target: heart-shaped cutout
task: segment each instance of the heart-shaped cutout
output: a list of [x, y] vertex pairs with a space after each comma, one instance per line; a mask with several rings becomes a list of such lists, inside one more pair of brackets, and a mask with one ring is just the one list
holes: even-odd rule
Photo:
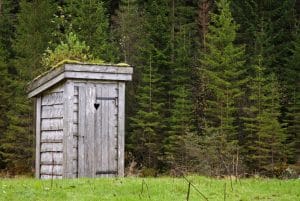
[[96, 110], [99, 108], [100, 104], [96, 103], [95, 102], [94, 106]]

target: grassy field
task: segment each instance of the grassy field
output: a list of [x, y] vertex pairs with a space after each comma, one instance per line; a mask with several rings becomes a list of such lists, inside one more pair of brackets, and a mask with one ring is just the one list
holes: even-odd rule
[[[0, 179], [0, 200], [11, 201], [9, 200], [21, 201], [25, 200], [40, 201], [60, 201], [70, 200], [75, 201], [80, 200], [90, 201], [94, 200], [121, 201], [138, 201], [142, 200], [159, 201], [182, 201], [187, 200], [188, 182], [182, 178], [170, 178], [133, 178], [111, 179], [84, 179], [62, 180], [38, 180], [25, 178], [11, 179]], [[199, 193], [202, 193], [209, 201], [228, 201], [230, 200], [239, 201], [266, 200], [271, 201], [300, 201], [300, 180], [253, 179], [242, 179], [237, 182], [233, 181], [231, 186], [230, 179], [215, 179], [197, 176], [189, 176], [188, 178], [193, 184], [190, 189], [189, 201], [196, 201], [207, 200]], [[193, 186], [197, 187], [197, 191]]]

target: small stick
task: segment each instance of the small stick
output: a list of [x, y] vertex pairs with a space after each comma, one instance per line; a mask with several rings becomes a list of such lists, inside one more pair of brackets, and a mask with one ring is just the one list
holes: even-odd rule
[[141, 195], [143, 194], [144, 186], [144, 180], [142, 180], [142, 186], [141, 191], [139, 195], [139, 196], [141, 200]]
[[146, 182], [143, 180], [142, 181], [142, 187], [141, 191], [139, 195], [139, 196], [141, 200], [141, 196], [143, 193], [144, 189], [144, 185], [145, 185], [147, 190], [149, 200], [150, 199], [151, 199], [148, 186]]
[[231, 189], [233, 192], [233, 186], [232, 177], [230, 173], [230, 181]]
[[208, 199], [204, 194], [200, 192], [198, 188], [193, 184], [184, 176], [183, 177], [187, 182], [191, 184], [191, 185], [203, 198], [208, 201]]
[[224, 188], [224, 201], [226, 201], [226, 183], [225, 181]]
[[191, 183], [189, 182], [188, 186], [187, 197], [187, 201], [189, 201], [190, 191]]

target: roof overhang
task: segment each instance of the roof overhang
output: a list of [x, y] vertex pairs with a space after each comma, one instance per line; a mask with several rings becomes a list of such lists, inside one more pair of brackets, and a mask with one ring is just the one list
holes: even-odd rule
[[58, 83], [63, 81], [67, 79], [98, 80], [102, 80], [107, 81], [111, 80], [116, 81], [131, 81], [132, 79], [133, 67], [121, 67], [110, 65], [103, 65], [81, 64], [65, 64], [57, 68], [52, 69], [44, 74], [34, 79], [28, 86], [27, 90], [28, 94], [28, 98], [34, 97]]

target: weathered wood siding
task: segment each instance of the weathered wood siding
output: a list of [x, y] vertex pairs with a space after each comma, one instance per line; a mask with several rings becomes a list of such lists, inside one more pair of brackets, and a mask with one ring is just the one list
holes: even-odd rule
[[54, 89], [48, 91], [42, 94], [40, 100], [40, 132], [39, 147], [40, 154], [39, 158], [40, 162], [39, 166], [39, 175], [36, 177], [45, 178], [62, 178], [63, 168], [62, 164], [63, 160], [63, 94], [63, 86], [59, 86]]
[[96, 101], [100, 106], [95, 112], [95, 130], [94, 137], [95, 157], [94, 161], [95, 165], [96, 176], [104, 177], [117, 175], [118, 163], [118, 100], [118, 84], [102, 84], [100, 85], [96, 85]]
[[79, 109], [78, 111], [79, 105], [79, 90], [78, 86], [75, 86], [74, 89], [73, 114], [73, 161], [72, 166], [73, 164], [72, 170], [73, 168], [73, 173], [74, 177], [78, 177], [78, 141], [79, 137], [78, 132], [78, 127]]
[[[118, 174], [118, 103], [119, 105], [118, 96], [118, 83], [80, 83], [78, 86], [78, 96], [74, 99], [80, 102], [74, 105], [74, 108], [80, 108], [74, 114], [74, 119], [76, 119], [78, 136], [77, 141], [78, 145], [77, 149], [77, 163], [78, 177], [104, 177], [116, 175]], [[97, 109], [94, 104], [99, 104]]]

